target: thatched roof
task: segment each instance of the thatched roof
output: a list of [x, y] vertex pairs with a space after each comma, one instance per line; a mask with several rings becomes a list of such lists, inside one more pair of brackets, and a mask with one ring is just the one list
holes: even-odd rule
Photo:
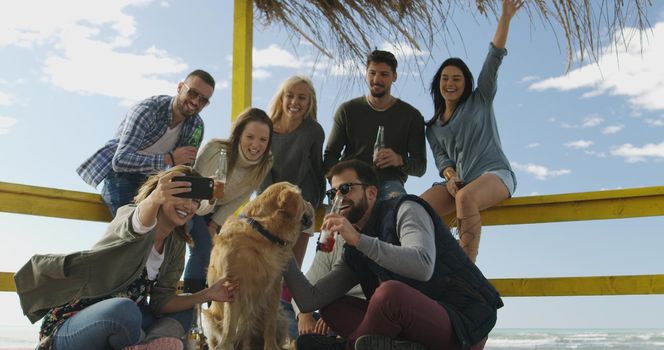
[[[254, 0], [257, 15], [265, 24], [280, 23], [301, 36], [318, 48], [321, 52], [335, 61], [342, 62], [349, 59], [362, 62], [368, 52], [374, 48], [376, 41], [404, 42], [412, 49], [430, 52], [434, 45], [445, 45], [445, 39], [454, 33], [463, 38], [463, 33], [455, 33], [454, 13], [463, 11], [478, 17], [495, 17], [499, 14], [501, 0], [441, 0], [437, 1], [417, 0], [348, 0], [344, 1], [330, 0]], [[568, 69], [578, 52], [581, 59], [594, 58], [606, 41], [614, 40], [613, 33], [622, 33], [622, 29], [628, 27], [647, 28], [646, 10], [652, 5], [652, 0], [526, 0], [525, 8], [520, 11], [529, 17], [532, 25], [539, 22], [551, 27], [567, 49]]]

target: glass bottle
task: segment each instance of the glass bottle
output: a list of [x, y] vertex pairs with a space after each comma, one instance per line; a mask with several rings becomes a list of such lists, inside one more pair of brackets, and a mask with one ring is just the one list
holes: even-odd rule
[[203, 131], [203, 127], [199, 124], [194, 130], [191, 135], [187, 143], [190, 146], [198, 148], [200, 145]]
[[374, 146], [373, 161], [375, 164], [376, 160], [378, 151], [386, 147], [384, 139], [384, 126], [380, 125], [378, 128], [376, 139]]
[[221, 148], [219, 156], [220, 156], [219, 163], [218, 167], [214, 174], [215, 186], [215, 190], [214, 197], [219, 198], [223, 197], [224, 187], [227, 180], [227, 175], [228, 161], [227, 152], [225, 148]]
[[[319, 238], [316, 249], [325, 252], [330, 252], [333, 250], [336, 239], [336, 235], [339, 232], [330, 232], [326, 229], [322, 229]], [[342, 205], [344, 195], [340, 193], [336, 194], [330, 213], [338, 214]]]
[[202, 350], [207, 349], [206, 338], [203, 331], [202, 324], [202, 312], [200, 304], [194, 305], [195, 319], [187, 335], [187, 339], [185, 349], [188, 350]]

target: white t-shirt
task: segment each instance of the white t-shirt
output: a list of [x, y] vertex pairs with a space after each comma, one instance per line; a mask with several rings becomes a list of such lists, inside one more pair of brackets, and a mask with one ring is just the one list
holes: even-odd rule
[[165, 134], [153, 144], [145, 149], [138, 152], [140, 154], [146, 155], [163, 154], [167, 153], [173, 149], [178, 139], [181, 130], [184, 123], [180, 122], [176, 127], [172, 128], [168, 128]]
[[[148, 275], [148, 280], [156, 280], [160, 267], [164, 260], [165, 252], [165, 246], [164, 251], [160, 254], [158, 253], [153, 244], [150, 254], [146, 263], [146, 267]], [[135, 232], [139, 234], [144, 234], [148, 232], [153, 229], [156, 225], [156, 220], [154, 225], [148, 227], [141, 223], [139, 219], [139, 211], [140, 207], [137, 207], [132, 217], [132, 225]]]

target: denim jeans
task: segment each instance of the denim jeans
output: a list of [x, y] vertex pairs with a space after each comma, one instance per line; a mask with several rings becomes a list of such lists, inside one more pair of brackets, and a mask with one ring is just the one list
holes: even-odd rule
[[[111, 298], [99, 302], [84, 309], [63, 323], [53, 338], [53, 350], [119, 349], [139, 342], [143, 333], [157, 320], [147, 307], [142, 308], [128, 298]], [[181, 312], [165, 315], [178, 321], [185, 330], [189, 330], [193, 317], [193, 310], [186, 310]]]
[[208, 228], [209, 216], [202, 216], [194, 215], [191, 221], [190, 234], [194, 243], [193, 247], [189, 246], [190, 255], [185, 268], [184, 275], [184, 279], [207, 279], [207, 270], [209, 263], [212, 246], [212, 239], [209, 233]]
[[380, 200], [390, 199], [391, 197], [406, 194], [404, 186], [400, 181], [396, 180], [386, 180], [380, 182], [379, 197]]
[[133, 203], [133, 199], [139, 189], [147, 179], [147, 175], [136, 173], [116, 173], [111, 171], [104, 180], [104, 184], [101, 193], [102, 198], [108, 207], [113, 217], [115, 217], [118, 208], [130, 203]]
[[292, 305], [290, 302], [284, 300], [280, 300], [281, 305], [285, 312], [288, 320], [288, 336], [294, 340], [298, 338], [299, 331], [298, 330], [298, 325]]

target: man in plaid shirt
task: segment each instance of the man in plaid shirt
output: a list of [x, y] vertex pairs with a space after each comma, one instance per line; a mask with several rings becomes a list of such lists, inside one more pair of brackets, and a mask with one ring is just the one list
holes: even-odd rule
[[202, 70], [195, 70], [188, 75], [185, 80], [177, 85], [177, 95], [173, 96], [162, 95], [149, 97], [131, 108], [119, 125], [114, 138], [108, 141], [105, 145], [79, 166], [77, 172], [86, 182], [96, 188], [103, 180], [102, 197], [114, 217], [118, 207], [131, 203], [138, 189], [148, 176], [175, 165], [186, 164], [193, 164], [203, 136], [204, 124], [198, 113], [207, 105], [214, 91], [215, 82], [210, 74]]

